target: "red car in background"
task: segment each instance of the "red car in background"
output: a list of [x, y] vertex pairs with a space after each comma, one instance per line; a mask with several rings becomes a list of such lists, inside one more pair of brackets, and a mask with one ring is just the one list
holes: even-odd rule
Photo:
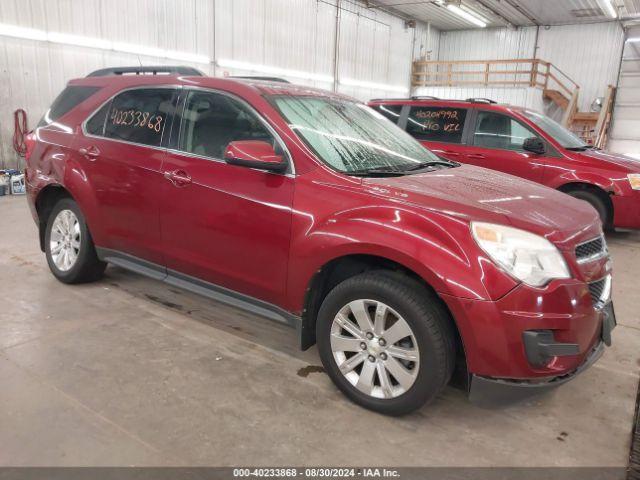
[[615, 319], [611, 297], [611, 264], [598, 215], [590, 207], [551, 189], [485, 169], [440, 159], [368, 106], [341, 95], [280, 82], [210, 78], [186, 67], [138, 67], [103, 70], [70, 82], [45, 115], [29, 141], [26, 176], [29, 206], [39, 229], [40, 244], [54, 277], [68, 284], [98, 280], [109, 263], [297, 327], [302, 349], [316, 343], [327, 374], [350, 399], [368, 408], [395, 416], [415, 409], [436, 396], [458, 371], [475, 399], [500, 391], [504, 394], [540, 391], [565, 383], [596, 361], [610, 341]]
[[372, 100], [368, 104], [405, 130], [429, 149], [443, 158], [496, 170], [530, 180], [558, 190], [588, 202], [597, 210], [606, 229], [611, 227], [640, 229], [640, 161], [622, 155], [607, 153], [587, 145], [577, 136], [550, 118], [529, 109], [498, 104], [488, 99], [442, 100], [431, 97], [414, 97], [400, 100]]

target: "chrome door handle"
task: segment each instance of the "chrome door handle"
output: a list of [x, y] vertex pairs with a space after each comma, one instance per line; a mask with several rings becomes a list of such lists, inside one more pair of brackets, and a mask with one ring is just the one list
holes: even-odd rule
[[183, 170], [176, 170], [172, 171], [165, 171], [163, 174], [164, 178], [170, 181], [174, 186], [178, 187], [182, 187], [187, 185], [192, 182], [192, 178]]
[[467, 154], [468, 157], [474, 159], [484, 159], [487, 157], [483, 154]]
[[93, 161], [99, 157], [100, 155], [100, 151], [97, 147], [93, 146], [88, 146], [90, 147], [83, 147], [78, 150], [81, 155], [90, 160]]

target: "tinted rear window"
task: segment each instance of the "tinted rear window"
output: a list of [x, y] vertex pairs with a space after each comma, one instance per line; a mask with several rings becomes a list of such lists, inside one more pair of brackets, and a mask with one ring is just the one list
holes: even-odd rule
[[407, 122], [406, 131], [419, 140], [453, 143], [461, 143], [464, 123], [466, 118], [467, 110], [458, 108], [436, 107], [411, 107]]
[[91, 96], [100, 89], [100, 87], [84, 86], [68, 86], [59, 94], [38, 124], [38, 127], [46, 126], [54, 122]]
[[139, 89], [126, 91], [120, 94], [113, 99], [106, 121], [104, 137], [152, 146], [160, 146], [166, 123], [173, 110], [174, 89], [152, 88], [150, 89]]

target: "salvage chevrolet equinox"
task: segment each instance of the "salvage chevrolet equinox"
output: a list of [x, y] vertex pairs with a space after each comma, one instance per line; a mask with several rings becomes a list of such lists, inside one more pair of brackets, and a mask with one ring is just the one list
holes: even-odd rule
[[433, 399], [456, 375], [475, 399], [497, 398], [548, 389], [568, 381], [595, 362], [610, 342], [615, 320], [611, 299], [611, 264], [598, 215], [592, 207], [552, 189], [498, 172], [441, 159], [374, 110], [349, 98], [320, 90], [276, 81], [206, 77], [187, 67], [105, 69], [69, 83], [29, 137], [26, 176], [30, 209], [39, 228], [40, 244], [54, 277], [68, 284], [98, 280], [109, 263], [297, 327], [303, 350], [316, 343], [324, 368], [337, 387], [357, 404], [392, 416], [407, 413]]

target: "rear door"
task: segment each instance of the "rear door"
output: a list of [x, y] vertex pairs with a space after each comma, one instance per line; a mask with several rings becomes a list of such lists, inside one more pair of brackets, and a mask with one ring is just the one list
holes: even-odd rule
[[[508, 114], [491, 110], [476, 109], [473, 116], [473, 126], [463, 161], [475, 165], [507, 173], [537, 182], [541, 182], [543, 178], [544, 167], [547, 162], [546, 154], [541, 155], [528, 152], [523, 149], [523, 142], [530, 137], [538, 137], [544, 142], [530, 127]], [[547, 145], [548, 153], [552, 154], [551, 147]]]
[[424, 105], [412, 105], [406, 118], [404, 126], [407, 132], [436, 154], [449, 160], [465, 162], [464, 155], [465, 147], [463, 142], [468, 118], [468, 108]]
[[164, 261], [160, 237], [159, 211], [161, 188], [165, 183], [161, 169], [164, 158], [163, 137], [169, 130], [167, 125], [172, 119], [177, 88], [144, 88], [125, 90], [103, 105], [83, 126], [83, 134], [74, 146], [75, 153], [83, 166], [95, 197], [103, 234], [101, 247], [120, 251], [162, 265]]

